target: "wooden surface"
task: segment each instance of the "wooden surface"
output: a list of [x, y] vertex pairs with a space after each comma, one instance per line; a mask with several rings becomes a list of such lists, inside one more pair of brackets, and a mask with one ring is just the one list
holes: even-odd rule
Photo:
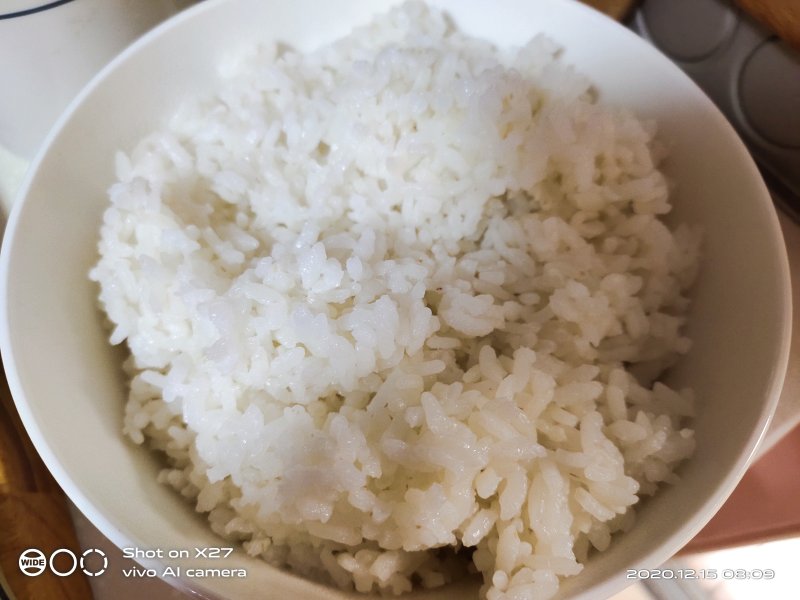
[[620, 20], [625, 19], [639, 1], [635, 0], [580, 0], [585, 4], [589, 5], [615, 19]]
[[[64, 494], [40, 459], [23, 428], [9, 391], [4, 372], [0, 368], [0, 568], [10, 591], [17, 600], [90, 600], [92, 595], [87, 579], [78, 569], [68, 577], [57, 577], [47, 570], [39, 576], [26, 576], [19, 568], [19, 556], [26, 548], [38, 548], [49, 557], [51, 552], [59, 548], [68, 548], [80, 557], [80, 548], [76, 538]], [[56, 568], [64, 570], [71, 568], [71, 562], [65, 555], [55, 560]]]
[[736, 0], [737, 4], [752, 16], [795, 48], [800, 50], [800, 0]]

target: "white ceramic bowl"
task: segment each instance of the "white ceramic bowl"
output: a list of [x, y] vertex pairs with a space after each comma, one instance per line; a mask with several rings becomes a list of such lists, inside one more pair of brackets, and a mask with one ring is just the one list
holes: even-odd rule
[[[127, 442], [120, 433], [125, 392], [118, 352], [110, 350], [88, 271], [96, 259], [96, 243], [116, 149], [130, 149], [136, 139], [163, 122], [185, 95], [214, 87], [218, 65], [259, 39], [279, 39], [305, 50], [339, 37], [393, 2], [386, 0], [293, 1], [209, 0], [156, 29], [121, 55], [88, 86], [62, 117], [36, 161], [11, 216], [2, 253], [2, 350], [12, 390], [24, 422], [42, 457], [73, 501], [112, 541], [122, 547], [166, 550], [221, 545], [187, 503], [155, 480], [160, 465], [150, 453]], [[626, 569], [655, 568], [695, 535], [727, 498], [744, 471], [776, 405], [788, 357], [791, 308], [787, 259], [777, 218], [764, 185], [750, 157], [730, 126], [697, 87], [666, 59], [627, 30], [583, 6], [563, 0], [437, 0], [464, 30], [504, 45], [522, 43], [541, 30], [565, 47], [564, 59], [592, 77], [605, 103], [629, 106], [643, 117], [656, 118], [672, 152], [665, 169], [676, 182], [674, 219], [700, 224], [706, 231], [702, 272], [695, 290], [689, 332], [696, 344], [673, 374], [674, 383], [691, 384], [698, 394], [697, 455], [680, 469], [682, 481], [642, 504], [635, 529], [615, 540], [608, 551], [592, 558], [582, 574], [563, 585], [562, 596], [599, 599], [627, 585]], [[292, 597], [341, 597], [340, 593], [300, 579], [239, 553], [218, 566], [244, 565], [249, 575], [243, 579], [206, 579], [189, 582], [208, 595], [231, 598]], [[445, 598], [456, 592], [451, 588], [430, 595]], [[183, 564], [202, 567], [203, 562], [191, 560]]]

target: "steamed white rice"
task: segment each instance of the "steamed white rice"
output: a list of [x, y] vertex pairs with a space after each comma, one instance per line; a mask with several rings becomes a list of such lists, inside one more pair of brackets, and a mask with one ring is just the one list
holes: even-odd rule
[[691, 345], [681, 333], [697, 259], [698, 235], [683, 226], [671, 231], [659, 218], [671, 209], [652, 124], [597, 103], [588, 80], [560, 63], [556, 46], [539, 36], [520, 49], [500, 50], [455, 31], [442, 14], [412, 2], [310, 55], [264, 48], [243, 60], [214, 96], [189, 101], [166, 128], [147, 137], [129, 154], [120, 154], [92, 279], [100, 283], [100, 301], [113, 325], [112, 344], [128, 343], [131, 381], [123, 431], [134, 441], [165, 453], [169, 464], [160, 478], [195, 503], [216, 532], [275, 564], [350, 589], [402, 593], [417, 585], [435, 587], [462, 575], [469, 560], [483, 575], [486, 598], [541, 599], [555, 595], [561, 578], [578, 574], [591, 549], [607, 549], [613, 532], [632, 526], [634, 505], [664, 482], [675, 482], [674, 468], [693, 452], [692, 393], [658, 383], [658, 375]]

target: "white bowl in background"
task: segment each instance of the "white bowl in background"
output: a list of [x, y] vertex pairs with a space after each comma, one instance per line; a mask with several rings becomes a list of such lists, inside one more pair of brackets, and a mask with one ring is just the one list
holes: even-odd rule
[[[225, 545], [181, 497], [155, 480], [160, 465], [153, 454], [128, 442], [120, 433], [125, 393], [120, 352], [111, 350], [96, 301], [97, 291], [86, 275], [97, 258], [96, 244], [116, 149], [130, 149], [141, 136], [164, 123], [185, 96], [215, 87], [218, 66], [259, 40], [279, 39], [304, 51], [342, 36], [388, 6], [393, 0], [294, 0], [208, 0], [148, 33], [97, 76], [64, 114], [35, 161], [11, 215], [0, 259], [2, 282], [0, 343], [11, 388], [26, 428], [48, 467], [76, 505], [118, 546], [163, 550]], [[615, 539], [609, 550], [591, 558], [582, 574], [562, 584], [561, 596], [596, 600], [627, 586], [626, 569], [656, 568], [694, 536], [724, 502], [744, 472], [776, 406], [788, 358], [791, 304], [787, 258], [776, 214], [755, 165], [728, 123], [697, 87], [662, 55], [618, 24], [581, 5], [564, 0], [498, 0], [490, 4], [477, 0], [436, 0], [463, 30], [503, 45], [521, 44], [541, 30], [564, 47], [564, 59], [593, 79], [604, 103], [627, 106], [643, 117], [656, 119], [672, 152], [664, 170], [676, 182], [674, 220], [699, 224], [706, 230], [702, 269], [695, 290], [689, 328], [695, 346], [671, 376], [673, 384], [691, 384], [698, 397], [696, 456], [680, 468], [681, 481], [641, 504], [634, 530]], [[243, 566], [249, 574], [245, 579], [203, 579], [190, 581], [191, 587], [211, 597], [256, 599], [268, 589], [272, 598], [351, 597], [279, 570], [239, 552], [226, 561], [165, 561], [198, 567]], [[418, 595], [444, 599], [457, 592], [451, 587]], [[164, 561], [141, 559], [146, 566], [161, 566]], [[458, 585], [462, 588], [478, 586], [469, 580]]]
[[32, 158], [50, 128], [67, 105], [103, 66], [140, 35], [177, 11], [176, 0], [65, 0], [59, 1], [35, 0], [5, 0], [0, 8], [0, 127], [0, 143], [13, 153], [28, 160]]

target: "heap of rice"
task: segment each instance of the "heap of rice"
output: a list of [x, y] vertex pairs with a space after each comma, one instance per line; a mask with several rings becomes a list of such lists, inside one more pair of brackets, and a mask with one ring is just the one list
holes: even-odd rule
[[659, 373], [690, 346], [681, 332], [697, 256], [698, 236], [685, 227], [670, 231], [658, 217], [669, 211], [668, 188], [653, 150], [654, 128], [624, 111], [597, 105], [588, 81], [559, 63], [555, 46], [540, 37], [511, 53], [456, 32], [444, 16], [419, 4], [406, 4], [330, 46], [307, 55], [263, 49], [244, 61], [216, 95], [185, 105], [168, 128], [144, 139], [128, 157], [120, 153], [93, 277], [100, 284], [100, 300], [113, 325], [112, 344], [128, 341], [131, 383], [123, 431], [132, 439], [164, 453], [169, 463], [160, 478], [196, 503], [216, 531], [269, 561], [346, 588], [401, 593], [417, 585], [437, 587], [464, 572], [467, 559], [483, 574], [486, 598], [547, 598], [556, 593], [560, 578], [577, 574], [592, 547], [603, 551], [614, 531], [629, 527], [639, 497], [676, 478], [672, 470], [693, 451], [691, 394], [655, 382]]

